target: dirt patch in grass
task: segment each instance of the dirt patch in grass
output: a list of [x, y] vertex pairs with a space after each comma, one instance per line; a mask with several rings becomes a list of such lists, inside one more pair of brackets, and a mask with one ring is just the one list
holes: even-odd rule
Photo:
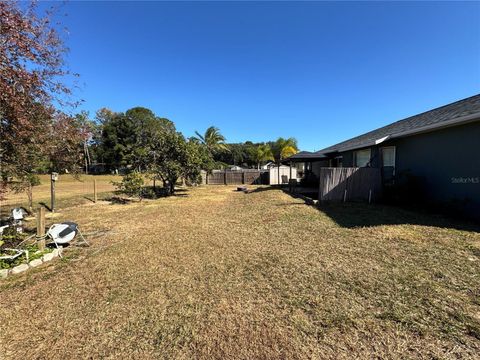
[[269, 190], [244, 194], [229, 186], [190, 188], [188, 195], [128, 204], [101, 204], [64, 209], [59, 219], [75, 219], [86, 233], [102, 230], [111, 230], [92, 239], [92, 247], [72, 252], [66, 259], [0, 283], [0, 352], [7, 358], [142, 358], [257, 359], [355, 358], [473, 358], [480, 352], [480, 277], [480, 260], [477, 251], [480, 234], [460, 226], [439, 226], [438, 219], [393, 208], [359, 205], [346, 216], [366, 218], [369, 212], [382, 212], [388, 218], [400, 218], [408, 220], [363, 226], [354, 218], [337, 221], [342, 208], [320, 211], [278, 190]]

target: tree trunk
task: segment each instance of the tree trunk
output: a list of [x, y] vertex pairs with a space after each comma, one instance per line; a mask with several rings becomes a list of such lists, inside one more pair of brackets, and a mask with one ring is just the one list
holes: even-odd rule
[[84, 141], [84, 151], [85, 169], [85, 174], [88, 175], [89, 156], [88, 147], [86, 141]]
[[174, 194], [175, 188], [175, 186], [177, 179], [171, 179], [169, 182], [169, 193], [170, 195]]

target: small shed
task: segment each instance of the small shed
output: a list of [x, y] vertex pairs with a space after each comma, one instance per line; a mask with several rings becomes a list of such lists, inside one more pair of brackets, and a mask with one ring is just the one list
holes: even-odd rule
[[[289, 184], [289, 182], [290, 178], [295, 179], [297, 179], [297, 168], [288, 166], [282, 165], [279, 167], [277, 166], [269, 168], [269, 185]], [[279, 182], [280, 179], [280, 184]]]

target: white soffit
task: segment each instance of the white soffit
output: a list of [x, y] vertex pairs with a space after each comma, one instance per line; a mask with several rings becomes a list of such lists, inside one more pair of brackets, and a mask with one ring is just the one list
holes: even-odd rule
[[390, 138], [390, 135], [388, 135], [386, 136], [376, 140], [375, 143], [377, 145], [385, 141]]

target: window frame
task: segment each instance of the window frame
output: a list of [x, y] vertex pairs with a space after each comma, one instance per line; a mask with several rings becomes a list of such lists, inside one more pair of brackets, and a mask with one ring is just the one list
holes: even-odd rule
[[[357, 167], [369, 167], [371, 166], [372, 156], [372, 149], [370, 148], [366, 148], [362, 149], [354, 151], [354, 166]], [[362, 166], [359, 166], [358, 163], [358, 153], [360, 152], [364, 152], [367, 151], [369, 152], [369, 158], [366, 164]]]
[[[395, 172], [396, 164], [396, 146], [392, 146], [387, 146], [383, 147], [380, 149], [381, 153], [381, 161], [382, 167], [393, 167]], [[393, 165], [385, 165], [384, 160], [384, 150], [386, 149], [393, 149]]]

